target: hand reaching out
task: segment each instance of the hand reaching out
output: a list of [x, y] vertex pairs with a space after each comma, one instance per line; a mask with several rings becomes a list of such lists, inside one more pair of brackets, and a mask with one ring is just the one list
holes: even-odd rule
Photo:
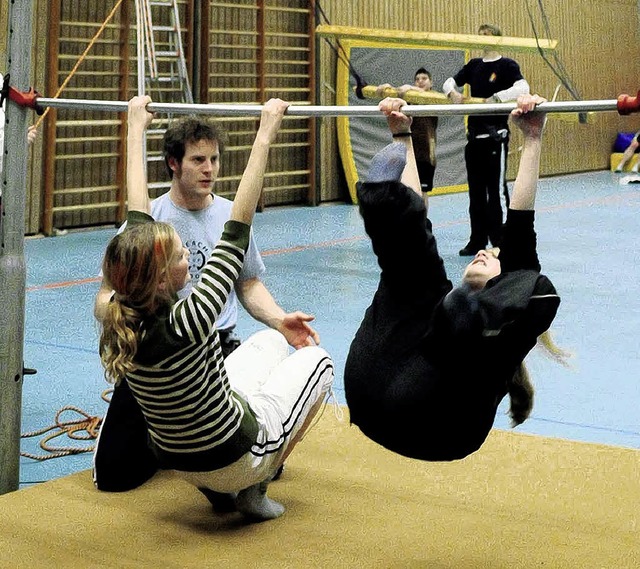
[[307, 323], [314, 320], [315, 317], [298, 311], [285, 315], [277, 330], [284, 335], [290, 345], [297, 349], [307, 346], [320, 345], [320, 335]]

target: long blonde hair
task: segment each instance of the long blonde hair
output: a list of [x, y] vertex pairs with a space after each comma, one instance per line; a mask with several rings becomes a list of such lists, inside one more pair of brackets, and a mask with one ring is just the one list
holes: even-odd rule
[[[513, 427], [523, 423], [529, 416], [533, 408], [534, 392], [534, 388], [528, 371], [524, 362], [522, 362], [511, 379], [508, 384], [508, 392], [510, 399], [510, 405], [509, 414], [511, 418]], [[544, 353], [560, 364], [567, 367], [569, 366], [568, 361], [572, 354], [557, 346], [554, 341], [549, 330], [547, 330], [538, 337], [537, 345], [543, 349]]]
[[134, 358], [138, 349], [140, 326], [144, 318], [152, 314], [161, 306], [171, 302], [175, 292], [168, 288], [169, 282], [166, 277], [170, 266], [174, 260], [174, 242], [175, 230], [168, 224], [160, 222], [151, 222], [133, 226], [115, 236], [108, 244], [102, 266], [104, 279], [114, 291], [113, 297], [108, 304], [102, 324], [99, 348], [100, 355], [105, 371], [105, 378], [111, 383], [117, 383], [135, 369]]

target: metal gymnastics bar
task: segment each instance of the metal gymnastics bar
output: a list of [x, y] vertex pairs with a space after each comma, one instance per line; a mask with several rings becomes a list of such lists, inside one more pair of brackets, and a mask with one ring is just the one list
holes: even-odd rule
[[[203, 114], [221, 116], [260, 116], [264, 105], [240, 104], [199, 104], [177, 103], [151, 103], [146, 107], [150, 112], [157, 113], [184, 114]], [[507, 103], [487, 103], [427, 105], [407, 105], [402, 109], [407, 115], [416, 116], [490, 115], [510, 113], [516, 106], [515, 102]], [[548, 102], [538, 105], [539, 111], [556, 113], [571, 112], [594, 112], [615, 111], [624, 115], [639, 111], [638, 98], [622, 94], [618, 99], [557, 102]], [[301, 117], [332, 117], [347, 116], [354, 117], [381, 116], [378, 106], [330, 106], [290, 105], [285, 115]], [[127, 112], [128, 102], [111, 101], [43, 98], [37, 96], [36, 105], [43, 107], [52, 107], [60, 109], [79, 109], [112, 112]]]

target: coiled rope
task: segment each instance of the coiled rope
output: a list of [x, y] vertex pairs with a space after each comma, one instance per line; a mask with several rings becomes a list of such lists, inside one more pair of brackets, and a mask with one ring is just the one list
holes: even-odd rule
[[[92, 416], [76, 406], [68, 405], [57, 411], [53, 425], [22, 434], [21, 438], [25, 439], [47, 434], [39, 443], [40, 448], [48, 454], [40, 455], [21, 451], [21, 456], [41, 461], [89, 452], [93, 452], [95, 445], [71, 446], [56, 446], [49, 443], [55, 439], [64, 435], [75, 441], [88, 441], [96, 439], [103, 421], [103, 417]], [[67, 412], [74, 412], [82, 417], [62, 421], [62, 415]], [[110, 402], [109, 395], [114, 391], [111, 387], [101, 394], [102, 399], [108, 403]]]

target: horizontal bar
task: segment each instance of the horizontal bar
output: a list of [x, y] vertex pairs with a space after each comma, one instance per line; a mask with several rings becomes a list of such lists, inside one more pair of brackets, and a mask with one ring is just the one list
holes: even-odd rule
[[[147, 106], [149, 111], [155, 113], [180, 114], [200, 114], [222, 116], [260, 116], [264, 105], [250, 104], [199, 104], [177, 103], [151, 103]], [[516, 106], [515, 101], [506, 103], [499, 103], [423, 105], [408, 105], [403, 108], [405, 114], [413, 116], [444, 116], [509, 114]], [[310, 117], [335, 117], [344, 116], [361, 117], [382, 116], [378, 106], [318, 106], [293, 104], [286, 111], [287, 116]], [[58, 99], [37, 97], [37, 104], [42, 107], [51, 107], [61, 109], [78, 109], [111, 112], [127, 112], [128, 103], [121, 101], [88, 100], [80, 99]], [[606, 100], [551, 102], [540, 104], [537, 109], [546, 112], [597, 112], [618, 110], [618, 99]]]

